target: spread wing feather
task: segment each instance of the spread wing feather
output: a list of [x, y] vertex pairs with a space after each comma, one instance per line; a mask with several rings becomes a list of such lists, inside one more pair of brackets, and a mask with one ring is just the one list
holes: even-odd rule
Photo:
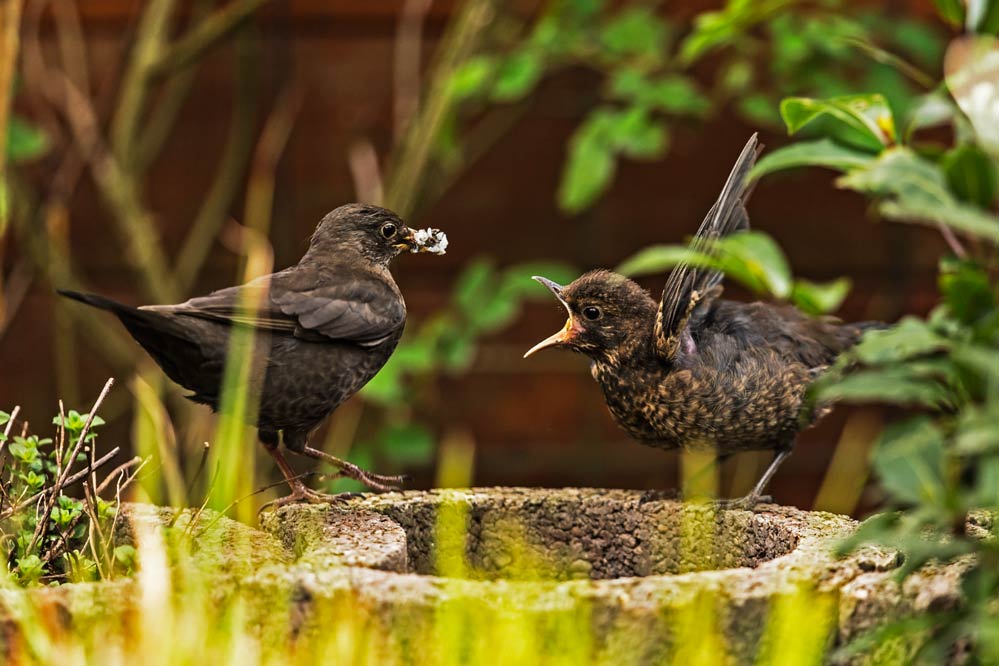
[[[655, 339], [657, 352], [663, 360], [671, 361], [675, 358], [681, 342], [683, 331], [693, 311], [697, 306], [717, 297], [721, 290], [719, 286], [724, 276], [717, 270], [681, 263], [674, 268], [667, 280], [663, 293], [655, 324]], [[747, 182], [747, 176], [761, 150], [755, 133], [745, 145], [728, 178], [717, 201], [712, 206], [689, 245], [691, 251], [711, 255], [715, 254], [711, 241], [727, 236], [736, 231], [748, 229], [749, 220], [745, 205], [751, 192]]]

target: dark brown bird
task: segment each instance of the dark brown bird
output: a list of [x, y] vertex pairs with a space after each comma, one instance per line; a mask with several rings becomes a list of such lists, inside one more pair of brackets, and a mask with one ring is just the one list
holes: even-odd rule
[[[352, 204], [337, 208], [321, 220], [302, 259], [294, 266], [239, 286], [223, 289], [179, 304], [131, 307], [97, 295], [60, 291], [62, 295], [114, 313], [170, 378], [193, 393], [188, 398], [218, 410], [229, 335], [235, 326], [251, 326], [257, 334], [251, 383], [261, 400], [256, 420], [260, 439], [281, 470], [292, 492], [277, 502], [326, 501], [331, 497], [307, 488], [292, 469], [278, 448], [280, 441], [290, 451], [335, 465], [341, 474], [381, 491], [398, 487], [403, 477], [376, 475], [308, 445], [309, 434], [339, 405], [359, 391], [386, 363], [402, 335], [406, 319], [405, 302], [389, 270], [389, 262], [404, 250], [442, 252], [440, 232], [417, 232], [419, 238], [391, 211], [370, 205]], [[247, 298], [262, 305], [255, 313], [246, 309]], [[428, 236], [437, 246], [427, 244]]]
[[[800, 415], [805, 388], [837, 355], [857, 342], [863, 330], [874, 324], [842, 324], [834, 318], [812, 318], [790, 306], [720, 300], [722, 273], [682, 263], [673, 269], [658, 305], [644, 289], [625, 277], [605, 270], [591, 271], [564, 287], [542, 277], [533, 278], [547, 286], [570, 314], [564, 328], [529, 350], [525, 356], [547, 347], [564, 347], [586, 355], [613, 417], [630, 436], [650, 446], [666, 449], [706, 449], [716, 451], [720, 461], [739, 451], [772, 450], [775, 458], [748, 496], [726, 504], [749, 508], [761, 500], [764, 487], [791, 450], [798, 430], [821, 414]], [[750, 193], [746, 179], [759, 151], [755, 134], [744, 148], [718, 198], [691, 242], [691, 249], [711, 254], [712, 240], [749, 228], [745, 204]]]

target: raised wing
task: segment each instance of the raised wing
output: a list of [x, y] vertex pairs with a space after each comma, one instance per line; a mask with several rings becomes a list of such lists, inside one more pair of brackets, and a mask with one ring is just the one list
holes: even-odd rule
[[[657, 352], [662, 360], [673, 361], [680, 347], [684, 330], [691, 315], [699, 304], [710, 301], [719, 294], [723, 274], [719, 271], [683, 263], [676, 266], [669, 276], [663, 293], [655, 324], [655, 339]], [[757, 134], [754, 133], [743, 149], [730, 174], [717, 200], [711, 208], [690, 243], [690, 250], [710, 255], [715, 252], [711, 241], [724, 237], [738, 230], [749, 229], [749, 220], [745, 205], [751, 192], [747, 182], [747, 176], [760, 151]]]
[[[308, 340], [343, 340], [366, 346], [374, 346], [395, 334], [405, 322], [406, 312], [404, 303], [395, 289], [382, 281], [367, 275], [343, 276], [334, 283], [315, 285], [315, 278], [292, 269], [257, 279], [245, 285], [220, 290], [175, 306], [152, 306], [147, 309], [166, 311], [175, 314], [199, 317], [231, 324], [250, 325], [260, 330], [289, 334]], [[246, 308], [244, 299], [248, 297], [259, 303], [264, 289], [267, 293], [256, 313]]]

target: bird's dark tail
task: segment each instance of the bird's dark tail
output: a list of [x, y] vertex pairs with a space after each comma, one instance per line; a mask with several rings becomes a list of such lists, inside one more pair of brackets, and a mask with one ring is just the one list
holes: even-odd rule
[[83, 293], [65, 289], [56, 289], [57, 293], [65, 297], [105, 310], [118, 314], [123, 312], [137, 309], [105, 297], [94, 294]]
[[194, 392], [193, 400], [212, 404], [212, 397], [217, 391], [218, 378], [211, 373], [200, 373], [193, 371], [211, 366], [216, 359], [208, 358], [190, 329], [173, 317], [163, 313], [127, 305], [99, 295], [59, 289], [58, 293], [63, 296], [112, 313], [118, 318], [132, 336], [149, 354], [171, 379]]
[[143, 335], [145, 331], [154, 330], [160, 334], [171, 335], [185, 339], [189, 338], [183, 329], [161, 314], [121, 303], [109, 298], [95, 294], [78, 292], [70, 290], [57, 289], [57, 293], [63, 296], [112, 313], [118, 317], [137, 341], [149, 351]]

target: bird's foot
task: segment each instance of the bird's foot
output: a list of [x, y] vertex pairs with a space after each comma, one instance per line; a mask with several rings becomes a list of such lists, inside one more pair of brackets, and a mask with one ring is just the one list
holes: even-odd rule
[[384, 492], [402, 490], [402, 484], [409, 478], [404, 475], [381, 475], [367, 471], [352, 463], [334, 456], [318, 449], [306, 446], [301, 453], [311, 458], [323, 461], [339, 469], [333, 478], [345, 477], [355, 480], [375, 490]]
[[348, 478], [355, 480], [375, 490], [385, 492], [401, 490], [404, 482], [410, 478], [405, 475], [382, 475], [369, 472], [351, 463], [347, 463], [341, 466], [336, 476]]
[[258, 515], [268, 509], [276, 509], [288, 504], [299, 503], [322, 504], [329, 504], [340, 503], [362, 495], [361, 493], [346, 492], [334, 494], [326, 493], [311, 489], [302, 484], [292, 485], [292, 491], [287, 495], [270, 501], [262, 505], [258, 511]]
[[719, 509], [726, 510], [741, 510], [750, 511], [754, 509], [757, 504], [772, 502], [772, 497], [768, 495], [757, 495], [752, 493], [741, 498], [716, 500], [715, 504]]

